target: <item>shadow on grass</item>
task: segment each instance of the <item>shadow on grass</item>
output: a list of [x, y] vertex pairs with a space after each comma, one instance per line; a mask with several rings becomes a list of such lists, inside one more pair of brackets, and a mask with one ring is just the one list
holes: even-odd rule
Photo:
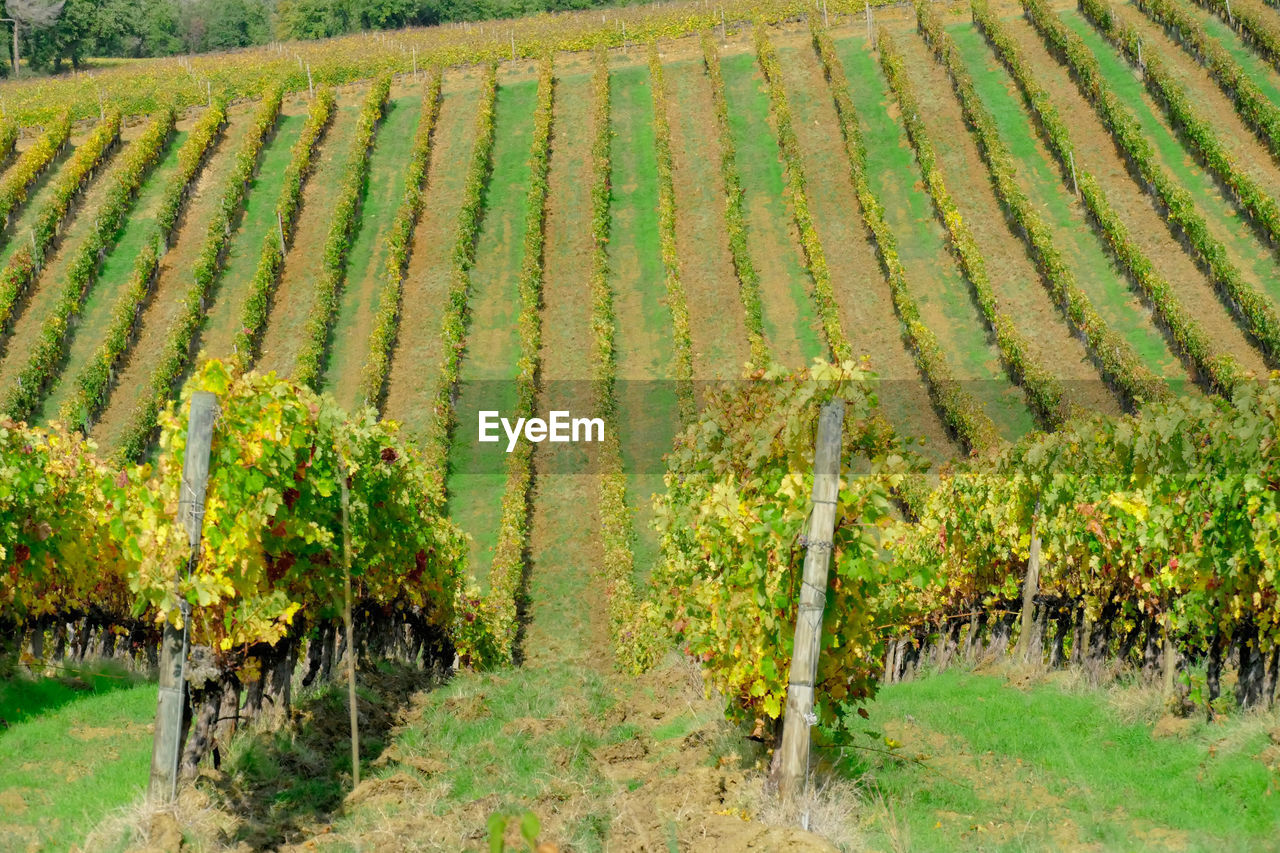
[[[274, 729], [251, 725], [232, 740], [219, 769], [203, 770], [197, 784], [207, 792], [216, 807], [236, 818], [235, 826], [224, 840], [232, 844], [246, 843], [254, 849], [270, 849], [309, 835], [338, 811], [352, 788], [349, 715], [345, 682], [334, 682], [296, 698], [289, 723]], [[357, 674], [361, 777], [365, 779], [390, 739], [392, 729], [414, 693], [439, 685], [439, 678], [427, 671], [385, 663]]]
[[30, 676], [24, 666], [12, 661], [0, 663], [0, 737], [8, 727], [53, 711], [63, 706], [88, 696], [100, 695], [132, 687], [146, 680], [142, 675], [129, 671], [122, 666], [105, 663], [84, 666], [68, 665], [50, 665], [50, 671], [57, 674], [46, 676]]

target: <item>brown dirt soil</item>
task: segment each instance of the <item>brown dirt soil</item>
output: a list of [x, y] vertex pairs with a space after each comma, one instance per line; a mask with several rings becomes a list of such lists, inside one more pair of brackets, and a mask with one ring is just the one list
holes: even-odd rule
[[1032, 355], [1065, 383], [1065, 389], [1082, 408], [1114, 414], [1119, 411], [1118, 401], [1102, 380], [1083, 343], [1076, 337], [1044, 287], [1024, 243], [1010, 228], [977, 147], [964, 122], [961, 109], [944, 70], [933, 61], [922, 41], [912, 34], [898, 38], [930, 138], [935, 148], [947, 187], [980, 248], [1001, 307], [1010, 314], [1026, 338]]
[[413, 246], [404, 283], [399, 330], [389, 376], [384, 415], [404, 424], [409, 437], [419, 436], [427, 421], [441, 356], [440, 341], [440, 317], [446, 300], [456, 228], [456, 219], [475, 136], [475, 110], [479, 96], [476, 80], [451, 72], [446, 75], [428, 175], [424, 207], [415, 230]]
[[321, 142], [314, 170], [303, 191], [293, 239], [285, 258], [263, 337], [256, 369], [264, 372], [273, 370], [284, 376], [291, 375], [313, 301], [313, 286], [320, 273], [325, 245], [342, 176], [349, 158], [359, 112], [359, 101], [339, 99], [329, 129]]
[[94, 170], [88, 184], [72, 203], [45, 258], [44, 266], [29, 285], [26, 293], [16, 307], [7, 339], [0, 340], [0, 393], [5, 393], [16, 380], [39, 336], [42, 326], [51, 310], [65, 279], [67, 268], [83, 242], [92, 231], [95, 217], [103, 203], [107, 190], [114, 185], [124, 159], [119, 155], [127, 143], [118, 142], [105, 156], [102, 164]]
[[676, 240], [682, 282], [685, 288], [690, 317], [694, 379], [732, 379], [738, 377], [750, 355], [745, 323], [745, 314], [730, 253], [724, 220], [725, 194], [720, 168], [720, 155], [710, 85], [700, 58], [674, 63], [667, 57], [664, 71], [667, 86], [676, 212]]
[[1022, 18], [1008, 18], [1003, 23], [1041, 84], [1045, 86], [1060, 114], [1072, 117], [1071, 134], [1079, 156], [1079, 167], [1090, 170], [1101, 184], [1114, 208], [1128, 228], [1131, 236], [1219, 348], [1237, 357], [1244, 368], [1264, 376], [1266, 369], [1261, 356], [1225, 308], [1211, 285], [1169, 229], [1150, 196], [1133, 180], [1111, 136], [1072, 81], [1067, 70], [1048, 53], [1033, 27]]
[[190, 271], [207, 238], [208, 226], [213, 217], [218, 196], [233, 165], [235, 154], [244, 141], [251, 123], [252, 112], [229, 113], [228, 124], [197, 178], [174, 233], [172, 246], [160, 260], [154, 294], [143, 314], [135, 341], [117, 372], [117, 379], [106, 410], [92, 431], [92, 436], [104, 450], [113, 450], [140, 397], [147, 391], [156, 356], [160, 353], [171, 326], [180, 313], [190, 283]]
[[[839, 131], [833, 103], [827, 95], [828, 88], [811, 48], [794, 54], [804, 64], [783, 63], [784, 83], [793, 92], [798, 85], [813, 86], [824, 96], [815, 98], [816, 109], [822, 117], [818, 125], [799, 120], [792, 104], [795, 129], [806, 172], [808, 198], [816, 229], [825, 251], [843, 328], [856, 353], [870, 355], [871, 367], [887, 383], [880, 388], [880, 401], [891, 421], [902, 434], [925, 437], [931, 457], [949, 457], [959, 452], [931, 405], [926, 384], [907, 346], [869, 231], [865, 226]], [[789, 42], [774, 39], [778, 48]], [[791, 41], [799, 47], [805, 42]]]

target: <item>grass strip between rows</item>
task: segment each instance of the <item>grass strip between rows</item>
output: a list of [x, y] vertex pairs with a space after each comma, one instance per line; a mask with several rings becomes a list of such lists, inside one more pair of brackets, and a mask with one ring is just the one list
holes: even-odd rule
[[1138, 173], [1146, 190], [1153, 194], [1164, 210], [1165, 219], [1171, 230], [1192, 252], [1227, 308], [1243, 320], [1246, 330], [1271, 363], [1280, 358], [1280, 319], [1271, 300], [1246, 282], [1238, 269], [1230, 260], [1224, 245], [1213, 237], [1191, 194], [1174, 180], [1159, 163], [1137, 120], [1104, 78], [1098, 61], [1081, 38], [1067, 28], [1042, 0], [1023, 0], [1027, 16], [1052, 54], [1064, 62], [1083, 97], [1088, 100], [1122, 152], [1130, 168]]
[[1273, 158], [1280, 162], [1280, 108], [1268, 99], [1229, 52], [1207, 34], [1203, 26], [1180, 6], [1171, 0], [1133, 0], [1134, 5], [1178, 42], [1186, 52], [1204, 66], [1221, 90], [1232, 102], [1240, 118], [1253, 129], [1261, 142], [1269, 149]]
[[45, 207], [39, 213], [30, 235], [30, 244], [17, 249], [0, 272], [0, 339], [4, 338], [20, 301], [42, 267], [45, 257], [71, 208], [73, 201], [92, 179], [94, 172], [119, 140], [121, 121], [119, 112], [112, 112], [99, 122], [86, 140], [76, 148], [70, 160], [55, 178], [52, 194]]
[[443, 492], [452, 432], [456, 416], [454, 398], [459, 376], [469, 316], [468, 304], [478, 233], [483, 213], [484, 193], [492, 171], [495, 105], [497, 89], [497, 65], [491, 64], [485, 69], [476, 116], [476, 135], [458, 214], [447, 301], [441, 323], [442, 357], [423, 454], [428, 470], [436, 480], [435, 487]]
[[[534, 415], [539, 381], [539, 360], [542, 343], [541, 307], [544, 278], [544, 253], [550, 143], [553, 119], [554, 88], [553, 61], [545, 58], [541, 65], [530, 157], [530, 177], [527, 195], [522, 265], [518, 281], [521, 309], [518, 321], [521, 343], [517, 378], [517, 417], [528, 418]], [[493, 560], [488, 572], [489, 588], [485, 601], [484, 623], [492, 642], [492, 662], [511, 663], [517, 642], [519, 600], [525, 576], [525, 554], [528, 546], [529, 492], [532, 479], [533, 444], [522, 438], [507, 460], [507, 477], [501, 503], [501, 516]]]
[[146, 388], [131, 413], [115, 454], [118, 462], [137, 461], [144, 455], [154, 439], [159, 413], [169, 401], [179, 381], [191, 363], [193, 342], [205, 319], [205, 305], [222, 266], [233, 229], [232, 224], [242, 205], [261, 153], [277, 122], [282, 104], [282, 91], [279, 87], [271, 89], [260, 103], [253, 116], [251, 125], [221, 190], [204, 244], [192, 267], [191, 283], [184, 297], [181, 311], [170, 328]]
[[318, 386], [324, 371], [330, 332], [338, 306], [346, 274], [346, 261], [358, 220], [361, 197], [367, 177], [373, 140], [389, 96], [391, 79], [388, 73], [374, 79], [362, 105], [355, 134], [323, 250], [320, 274], [314, 285], [313, 301], [294, 368], [293, 380], [310, 387]]
[[324, 87], [317, 94], [311, 105], [303, 128], [291, 151], [291, 159], [284, 173], [283, 186], [276, 204], [278, 230], [264, 235], [258, 263], [242, 307], [239, 327], [234, 337], [232, 364], [237, 370], [246, 370], [256, 361], [287, 250], [293, 239], [303, 190], [314, 169], [317, 150], [331, 123], [335, 109], [335, 99], [332, 89]]
[[743, 200], [744, 194], [738, 169], [718, 51], [712, 33], [704, 30], [701, 41], [704, 66], [709, 78], [716, 120], [717, 136], [720, 152], [720, 166], [726, 194], [725, 225], [730, 252], [739, 286], [739, 292], [745, 311], [745, 324], [750, 346], [752, 362], [765, 367], [772, 359], [765, 336], [759, 274], [750, 256]]
[[[1054, 429], [1073, 414], [1071, 403], [1065, 399], [1062, 383], [1030, 354], [1028, 343], [1009, 316], [1000, 310], [980, 248], [951, 197], [938, 164], [936, 154], [923, 122], [912, 84], [906, 74], [903, 59], [892, 38], [882, 30], [877, 45], [884, 74], [900, 107], [900, 115], [939, 220], [943, 224], [979, 307], [995, 339], [1010, 378], [1022, 386], [1030, 408], [1045, 429]], [[815, 26], [813, 30], [814, 42], [830, 82], [850, 159], [865, 163], [865, 155], [848, 89], [848, 82], [829, 36]]]
[[431, 157], [435, 129], [441, 103], [442, 71], [437, 67], [429, 72], [423, 96], [422, 112], [406, 171], [404, 195], [385, 240], [388, 250], [369, 352], [362, 374], [359, 396], [365, 404], [381, 410], [384, 400], [391, 360], [397, 337], [404, 280], [417, 221], [424, 205], [425, 187]]
[[1229, 191], [1236, 204], [1249, 218], [1272, 247], [1280, 240], [1280, 206], [1237, 162], [1220, 140], [1211, 123], [1197, 111], [1187, 90], [1166, 70], [1160, 57], [1153, 51], [1142, 52], [1140, 33], [1114, 13], [1110, 7], [1099, 0], [1079, 0], [1083, 15], [1140, 73], [1146, 87], [1163, 111], [1185, 146], [1190, 147], [1200, 161]]
[[649, 45], [648, 63], [653, 97], [653, 123], [659, 198], [659, 238], [664, 269], [668, 308], [672, 317], [675, 360], [674, 369], [679, 412], [682, 422], [689, 423], [695, 417], [697, 408], [693, 390], [692, 340], [686, 291], [680, 276], [678, 247], [676, 233], [676, 207], [668, 110], [668, 93], [657, 45], [655, 41]]
[[1115, 332], [1097, 312], [1088, 296], [1081, 290], [1053, 240], [1052, 232], [1016, 181], [1017, 164], [1000, 136], [993, 117], [981, 101], [960, 54], [927, 3], [917, 0], [916, 9], [920, 31], [951, 79], [967, 123], [974, 135], [997, 194], [1027, 245], [1051, 296], [1075, 329], [1083, 334], [1087, 346], [1104, 378], [1120, 390], [1131, 408], [1143, 402], [1167, 399], [1171, 392], [1166, 383], [1150, 371], [1127, 341]]
[[95, 214], [93, 229], [85, 238], [70, 261], [50, 312], [43, 321], [38, 337], [16, 379], [16, 384], [5, 391], [0, 410], [14, 420], [27, 420], [34, 414], [64, 359], [72, 327], [87, 295], [96, 282], [101, 263], [113, 246], [145, 180], [164, 153], [175, 127], [175, 114], [171, 108], [160, 113], [122, 155], [123, 161]]
[[1215, 390], [1228, 394], [1244, 373], [1235, 357], [1220, 350], [1192, 313], [1187, 310], [1170, 285], [1156, 270], [1149, 259], [1134, 242], [1093, 174], [1074, 165], [1074, 148], [1066, 122], [1060, 117], [1047, 91], [1040, 86], [1018, 49], [984, 0], [972, 0], [974, 21], [1019, 88], [1025, 103], [1035, 119], [1034, 124], [1049, 151], [1056, 157], [1063, 181], [1070, 181], [1071, 169], [1075, 169], [1075, 181], [1092, 223], [1107, 243], [1146, 304], [1151, 307], [1159, 323], [1168, 333], [1185, 362]]
[[809, 208], [804, 168], [790, 110], [782, 83], [776, 52], [768, 38], [765, 26], [761, 24], [755, 28], [754, 38], [757, 60], [768, 88], [779, 148], [786, 167], [787, 187], [806, 265], [812, 281], [815, 306], [821, 318], [828, 345], [836, 361], [842, 362], [852, 358], [852, 349], [841, 326], [834, 292], [824, 249], [813, 222]]
[[[105, 406], [110, 395], [115, 369], [130, 346], [155, 284], [160, 254], [155, 240], [147, 240], [136, 260], [129, 279], [112, 306], [110, 322], [103, 340], [90, 360], [75, 378], [75, 390], [62, 406], [58, 416], [68, 427], [88, 433], [94, 420]], [[226, 105], [216, 101], [203, 114], [178, 152], [178, 167], [163, 191], [156, 220], [159, 242], [168, 248], [177, 221], [204, 164], [226, 122]]]
[[64, 112], [27, 150], [22, 153], [0, 183], [0, 240], [0, 246], [6, 241], [10, 218], [27, 199], [29, 190], [39, 176], [49, 167], [68, 140], [70, 129], [69, 115]]

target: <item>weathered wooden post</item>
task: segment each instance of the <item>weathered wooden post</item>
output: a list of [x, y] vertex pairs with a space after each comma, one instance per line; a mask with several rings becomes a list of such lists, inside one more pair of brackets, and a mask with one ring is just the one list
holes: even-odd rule
[[778, 793], [784, 800], [792, 798], [801, 791], [807, 775], [812, 726], [816, 721], [813, 714], [814, 692], [828, 572], [832, 549], [840, 473], [844, 400], [835, 400], [823, 405], [819, 418], [814, 460], [813, 505], [809, 526], [784, 717], [784, 728], [776, 766]]
[[1032, 522], [1028, 564], [1023, 587], [1020, 633], [1015, 649], [1015, 657], [1025, 660], [1034, 651], [1031, 637], [1034, 627], [1034, 599], [1037, 594], [1040, 570], [1041, 539], [1039, 533], [1039, 504], [1037, 504]]
[[359, 759], [358, 716], [355, 671], [356, 650], [353, 639], [351, 579], [351, 543], [349, 525], [349, 499], [348, 470], [344, 458], [339, 450], [340, 489], [343, 531], [344, 598], [344, 615], [347, 655], [349, 712], [352, 762], [353, 788], [359, 785]]
[[[181, 574], [175, 574], [174, 589], [179, 598], [182, 617], [181, 627], [166, 622], [161, 645], [159, 675], [159, 692], [149, 790], [150, 799], [172, 800], [176, 791], [186, 697], [185, 668], [189, 638], [190, 606], [182, 596], [180, 589]], [[188, 576], [198, 562], [213, 428], [217, 410], [217, 397], [210, 392], [195, 392], [191, 399], [186, 447], [177, 522], [186, 528], [190, 550], [187, 570]]]

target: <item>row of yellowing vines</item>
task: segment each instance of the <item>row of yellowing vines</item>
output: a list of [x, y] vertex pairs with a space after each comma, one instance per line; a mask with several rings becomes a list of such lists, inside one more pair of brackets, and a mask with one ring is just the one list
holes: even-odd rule
[[390, 90], [391, 75], [382, 75], [374, 80], [363, 102], [345, 171], [342, 177], [322, 255], [320, 272], [314, 286], [312, 302], [292, 376], [300, 383], [314, 388], [321, 380], [324, 370], [331, 328], [339, 306], [341, 291], [345, 279], [346, 261], [358, 219], [360, 199], [369, 170], [369, 162], [374, 136], [385, 109]]
[[101, 166], [119, 139], [121, 117], [117, 113], [111, 113], [95, 127], [88, 138], [76, 148], [69, 161], [54, 178], [53, 191], [38, 214], [29, 236], [30, 242], [16, 249], [0, 274], [0, 336], [7, 330], [21, 299], [43, 265], [45, 257], [71, 208], [72, 203], [91, 180], [95, 169]]
[[1144, 185], [1164, 207], [1166, 222], [1176, 235], [1180, 233], [1208, 275], [1224, 303], [1244, 321], [1247, 330], [1271, 361], [1280, 356], [1280, 318], [1270, 300], [1245, 281], [1222, 244], [1212, 236], [1190, 193], [1174, 181], [1167, 171], [1160, 166], [1153, 149], [1137, 121], [1104, 78], [1096, 59], [1082, 39], [1066, 28], [1041, 0], [1023, 0], [1028, 17], [1052, 52], [1065, 62], [1082, 95], [1090, 102], [1129, 163], [1144, 179]]
[[1260, 56], [1280, 70], [1280, 29], [1274, 26], [1263, 16], [1248, 8], [1232, 7], [1229, 0], [1192, 0], [1202, 7], [1214, 13], [1240, 34], [1245, 42]]
[[413, 145], [406, 168], [404, 195], [390, 228], [384, 239], [388, 252], [369, 351], [362, 375], [359, 395], [365, 404], [381, 410], [398, 329], [404, 280], [417, 220], [423, 208], [428, 170], [432, 153], [434, 133], [440, 109], [442, 74], [438, 67], [429, 72], [423, 97], [422, 110]]
[[277, 229], [264, 235], [257, 266], [241, 308], [238, 329], [234, 338], [232, 361], [239, 369], [247, 369], [256, 361], [272, 300], [284, 264], [285, 254], [293, 238], [303, 189], [314, 170], [316, 153], [333, 117], [335, 102], [333, 91], [326, 86], [318, 92], [309, 109], [305, 124], [291, 151], [290, 162], [286, 168], [279, 198], [276, 203]]
[[64, 113], [51, 124], [37, 139], [32, 146], [22, 153], [0, 182], [0, 221], [7, 231], [11, 215], [26, 201], [28, 192], [35, 181], [54, 160], [67, 141], [70, 129], [69, 117]]
[[1151, 305], [1159, 322], [1168, 331], [1179, 353], [1215, 390], [1227, 392], [1242, 378], [1242, 369], [1234, 357], [1220, 350], [1133, 240], [1092, 173], [1075, 164], [1070, 133], [1047, 92], [1040, 86], [1015, 45], [983, 0], [973, 0], [974, 20], [1016, 82], [1036, 120], [1034, 125], [1057, 160], [1064, 181], [1070, 180], [1071, 170], [1075, 169], [1074, 181], [1092, 221], [1145, 301]]
[[[75, 389], [57, 414], [62, 423], [88, 434], [94, 420], [106, 405], [112, 386], [114, 372], [133, 341], [133, 337], [155, 285], [159, 262], [159, 252], [155, 240], [148, 240], [136, 259], [129, 279], [113, 304], [109, 324], [102, 341], [89, 361], [74, 379]], [[163, 190], [156, 217], [159, 244], [167, 247], [172, 239], [175, 226], [199, 174], [226, 123], [225, 104], [216, 103], [205, 111], [178, 152], [178, 166]]]
[[206, 238], [190, 272], [191, 281], [183, 297], [181, 311], [168, 332], [145, 389], [130, 414], [117, 451], [119, 460], [141, 459], [151, 445], [159, 416], [171, 399], [179, 381], [191, 363], [193, 342], [205, 319], [205, 306], [223, 262], [232, 231], [232, 224], [240, 210], [263, 148], [277, 124], [282, 102], [282, 90], [274, 88], [259, 104], [254, 113], [246, 136], [218, 193], [215, 213], [209, 224]]
[[726, 197], [725, 226], [730, 252], [739, 286], [740, 297], [745, 309], [745, 325], [750, 344], [752, 362], [759, 365], [768, 364], [771, 358], [763, 327], [763, 315], [760, 291], [760, 276], [750, 256], [743, 200], [744, 194], [736, 163], [736, 151], [733, 139], [718, 52], [712, 32], [704, 31], [701, 38], [702, 56], [710, 84], [720, 155], [720, 169]]
[[962, 59], [951, 39], [930, 7], [921, 1], [915, 7], [920, 28], [938, 60], [947, 70], [960, 101], [966, 121], [974, 135], [999, 197], [1026, 243], [1051, 296], [1074, 328], [1081, 333], [1104, 378], [1121, 392], [1130, 403], [1162, 399], [1170, 393], [1167, 385], [1151, 372], [1132, 347], [1100, 316], [1087, 295], [1079, 286], [1053, 239], [1052, 231], [1016, 181], [1017, 162], [1001, 138], [993, 118], [981, 101]]
[[[878, 256], [889, 286], [894, 308], [913, 351], [918, 365], [927, 382], [930, 395], [948, 427], [954, 431], [968, 449], [982, 451], [992, 448], [1000, 438], [995, 424], [976, 401], [955, 380], [935, 336], [922, 320], [918, 305], [912, 295], [897, 249], [896, 240], [884, 216], [884, 210], [871, 187], [866, 172], [866, 155], [843, 69], [834, 53], [829, 51], [822, 57], [837, 107], [837, 116], [853, 183], [864, 223], [876, 243]], [[785, 103], [775, 54], [761, 30], [757, 35], [759, 56], [776, 103]], [[784, 148], [796, 148], [789, 117], [786, 124], [790, 140]], [[783, 122], [779, 121], [780, 139]]]
[[[1065, 398], [1062, 383], [1030, 354], [1028, 343], [1009, 316], [1001, 310], [989, 277], [981, 250], [951, 197], [938, 164], [936, 154], [923, 122], [912, 84], [907, 76], [903, 59], [892, 37], [882, 28], [878, 38], [880, 63], [890, 87], [899, 104], [902, 120], [938, 217], [944, 226], [984, 318], [992, 332], [1011, 378], [1022, 385], [1030, 408], [1044, 428], [1053, 429], [1072, 414], [1072, 404]], [[862, 160], [861, 141], [858, 136], [854, 110], [848, 94], [848, 83], [829, 36], [815, 28], [814, 39], [836, 100], [836, 108], [846, 135], [846, 145]]]
[[1169, 0], [1135, 0], [1134, 5], [1155, 22], [1159, 24], [1204, 66], [1226, 96], [1231, 99], [1239, 115], [1255, 132], [1262, 143], [1267, 146], [1274, 158], [1280, 161], [1280, 107], [1270, 101], [1229, 52], [1207, 34], [1198, 21], [1182, 7]]
[[681, 422], [689, 422], [697, 410], [693, 392], [693, 369], [692, 340], [686, 291], [680, 276], [680, 264], [676, 231], [676, 205], [668, 112], [668, 93], [658, 48], [655, 42], [650, 44], [648, 60], [653, 101], [653, 123], [659, 198], [658, 215], [660, 250], [665, 272], [666, 302], [672, 318], [673, 347], [675, 355], [673, 370]]
[[145, 179], [164, 154], [175, 125], [175, 116], [172, 109], [161, 113], [121, 155], [122, 160], [95, 214], [93, 229], [84, 239], [69, 262], [50, 310], [16, 380], [17, 384], [6, 391], [0, 405], [7, 416], [15, 420], [30, 420], [44, 398], [45, 391], [58, 374], [69, 340], [71, 328], [96, 280], [100, 264], [112, 247]]

